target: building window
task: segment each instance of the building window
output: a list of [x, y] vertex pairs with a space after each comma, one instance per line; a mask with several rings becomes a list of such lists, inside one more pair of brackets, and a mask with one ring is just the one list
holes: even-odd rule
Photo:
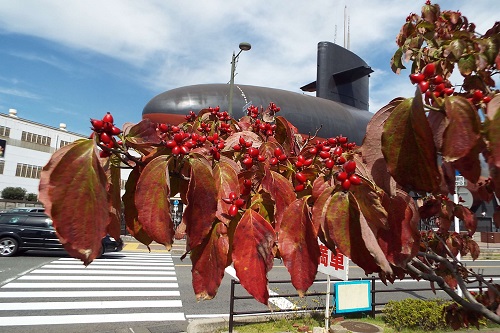
[[1, 126], [0, 127], [0, 136], [5, 137], [9, 137], [10, 135], [10, 129], [9, 127]]
[[61, 148], [68, 145], [72, 143], [72, 142], [61, 140], [59, 146], [59, 148]]
[[39, 145], [50, 146], [51, 140], [51, 138], [49, 137], [24, 131], [22, 132], [21, 141], [22, 141], [39, 144]]
[[0, 160], [0, 174], [3, 174], [4, 172], [4, 168], [5, 162], [4, 160]]
[[37, 166], [19, 163], [17, 165], [16, 172], [16, 176], [25, 178], [29, 178], [40, 179], [41, 172], [42, 168], [41, 166]]

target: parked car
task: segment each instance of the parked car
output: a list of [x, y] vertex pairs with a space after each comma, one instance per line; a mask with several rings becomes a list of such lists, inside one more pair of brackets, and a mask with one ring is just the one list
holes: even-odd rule
[[5, 213], [22, 212], [45, 212], [45, 208], [41, 207], [18, 207], [14, 208], [2, 210], [1, 209], [0, 213]]
[[[21, 212], [14, 212], [10, 213], [4, 213], [0, 214], [0, 256], [9, 257], [30, 250], [61, 250], [63, 247], [58, 238], [51, 219], [45, 213]], [[122, 251], [123, 243], [121, 239], [116, 240], [108, 235], [102, 239], [102, 251], [101, 255], [106, 252]]]

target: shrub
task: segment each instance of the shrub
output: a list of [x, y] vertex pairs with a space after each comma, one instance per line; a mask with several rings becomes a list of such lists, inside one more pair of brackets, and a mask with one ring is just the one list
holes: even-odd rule
[[398, 330], [405, 329], [403, 328], [411, 329], [434, 330], [448, 327], [445, 321], [444, 312], [444, 308], [452, 302], [439, 299], [426, 300], [414, 299], [410, 299], [400, 300], [402, 301], [389, 301], [386, 305], [383, 311], [384, 315], [384, 321], [390, 326]]
[[23, 188], [19, 187], [6, 187], [1, 191], [2, 198], [6, 199], [15, 200], [24, 200], [27, 190]]
[[34, 193], [28, 193], [25, 198], [27, 201], [36, 202], [38, 200], [38, 196]]

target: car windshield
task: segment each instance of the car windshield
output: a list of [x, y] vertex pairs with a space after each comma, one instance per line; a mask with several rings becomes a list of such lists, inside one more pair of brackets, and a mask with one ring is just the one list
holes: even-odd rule
[[22, 207], [18, 207], [20, 208], [16, 208], [10, 209], [7, 211], [8, 213], [15, 212], [42, 212], [45, 210], [42, 208], [34, 208]]

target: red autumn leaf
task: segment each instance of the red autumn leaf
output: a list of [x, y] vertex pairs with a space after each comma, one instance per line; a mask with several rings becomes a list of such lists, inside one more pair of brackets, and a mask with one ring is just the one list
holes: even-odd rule
[[134, 148], [146, 153], [147, 153], [153, 150], [152, 144], [160, 144], [161, 140], [157, 133], [156, 128], [156, 124], [147, 118], [142, 120], [138, 123], [132, 126], [124, 128], [124, 137], [127, 145]]
[[110, 221], [107, 229], [107, 233], [112, 237], [116, 239], [120, 239], [121, 235], [121, 208], [121, 196], [120, 198], [121, 190], [121, 169], [113, 166], [111, 166], [107, 173], [109, 176], [108, 180], [109, 184], [109, 190], [108, 188], [109, 198], [109, 217]]
[[453, 167], [460, 172], [460, 174], [466, 178], [469, 182], [474, 183], [478, 182], [481, 175], [482, 169], [481, 163], [479, 158], [481, 153], [485, 148], [485, 144], [483, 140], [478, 140], [478, 144], [474, 147], [471, 150], [467, 155], [453, 162], [452, 163]]
[[281, 223], [285, 209], [296, 199], [296, 197], [293, 186], [290, 181], [280, 174], [268, 168], [262, 181], [262, 186], [264, 190], [270, 194], [272, 198], [275, 202], [275, 226], [276, 232], [279, 232]]
[[464, 222], [466, 228], [471, 236], [476, 232], [478, 222], [476, 217], [468, 208], [461, 205], [456, 205], [454, 211], [454, 215]]
[[309, 211], [307, 201], [308, 197], [303, 197], [296, 200], [289, 205], [284, 213], [278, 241], [278, 245], [281, 256], [291, 276], [292, 283], [301, 298], [315, 280], [319, 263], [319, 259], [320, 253], [317, 238], [318, 236], [313, 225]]
[[186, 196], [187, 201], [183, 216], [183, 221], [186, 225], [186, 230], [188, 237], [188, 245], [191, 249], [201, 244], [204, 239], [210, 231], [214, 222], [217, 209], [217, 191], [209, 161], [204, 157], [200, 155], [189, 159], [191, 170], [190, 179]]
[[488, 121], [486, 127], [487, 131], [486, 135], [489, 141], [489, 145], [491, 150], [491, 154], [489, 163], [494, 165], [498, 168], [500, 168], [500, 95], [496, 95], [488, 104], [487, 113]]
[[124, 205], [124, 215], [127, 231], [136, 239], [143, 244], [149, 247], [149, 245], [152, 241], [152, 240], [143, 229], [141, 225], [138, 220], [138, 214], [134, 199], [135, 195], [136, 188], [140, 173], [138, 168], [133, 168], [125, 185], [125, 192], [122, 198]]
[[[390, 173], [398, 183], [402, 185], [405, 189], [409, 189], [417, 191], [433, 192], [439, 190], [441, 177], [437, 163], [437, 156], [431, 129], [427, 120], [423, 106], [422, 98], [418, 88], [415, 97], [401, 102], [391, 113], [384, 124], [384, 131], [382, 135], [382, 150]], [[407, 154], [410, 150], [413, 154]]]
[[312, 190], [311, 192], [312, 198], [315, 202], [316, 201], [320, 195], [324, 192], [324, 190], [330, 186], [327, 181], [326, 182], [324, 177], [318, 177], [316, 178], [315, 178], [312, 185]]
[[[327, 241], [334, 241], [340, 252], [348, 257], [368, 274], [375, 272], [379, 272], [380, 268], [375, 261], [367, 247], [364, 240], [361, 224], [361, 215], [356, 203], [352, 203], [349, 194], [344, 192], [336, 192], [333, 196], [329, 204], [324, 222], [322, 228], [324, 234]], [[365, 224], [367, 222], [363, 219]]]
[[[80, 259], [88, 266], [101, 252], [101, 240], [105, 236], [109, 221], [109, 215], [107, 185], [107, 178], [96, 153], [93, 140], [81, 140], [56, 152], [42, 171], [40, 186], [40, 199], [46, 206], [46, 212], [52, 219], [60, 240], [67, 252], [72, 256]], [[74, 203], [78, 203], [78, 215], [74, 212]]]
[[313, 225], [315, 228], [317, 234], [319, 229], [320, 231], [323, 224], [326, 216], [326, 214], [329, 203], [332, 198], [332, 193], [335, 188], [331, 186], [324, 189], [323, 191], [314, 202], [312, 209], [312, 219]]
[[251, 209], [247, 209], [243, 215], [236, 228], [234, 233], [232, 257], [237, 275], [243, 287], [258, 301], [267, 305], [269, 296], [267, 273], [272, 269], [274, 257], [273, 250], [276, 240], [276, 236], [274, 231], [269, 222], [256, 212]]
[[170, 157], [167, 154], [156, 158], [146, 165], [141, 174], [138, 180], [135, 195], [135, 202], [138, 213], [138, 220], [145, 232], [156, 242], [163, 245], [169, 250], [173, 242], [174, 229], [170, 211], [170, 179], [168, 170], [168, 166]]
[[293, 151], [294, 143], [295, 136], [299, 131], [292, 125], [282, 116], [276, 116], [275, 120], [277, 127], [275, 133], [275, 137], [278, 142], [282, 145], [284, 149], [287, 154]]
[[195, 294], [198, 300], [203, 300], [215, 298], [218, 289], [224, 276], [224, 272], [229, 263], [228, 261], [229, 243], [227, 232], [227, 228], [224, 223], [218, 222], [203, 242], [195, 248], [191, 250], [192, 272], [192, 282]]
[[419, 217], [417, 213], [414, 201], [411, 197], [402, 191], [398, 190], [397, 195], [393, 197], [384, 196], [383, 200], [383, 204], [387, 211], [389, 228], [385, 230], [379, 230], [378, 235], [378, 242], [390, 263], [403, 269], [409, 261], [418, 253], [419, 249], [421, 236], [418, 229]]
[[229, 193], [233, 192], [239, 195], [240, 191], [238, 177], [236, 171], [232, 168], [230, 164], [221, 160], [214, 168], [214, 176], [215, 184], [217, 191], [217, 208], [216, 217], [221, 221], [227, 223], [231, 220], [230, 216], [228, 214], [229, 209], [231, 205], [224, 202], [222, 199], [229, 197]]
[[451, 162], [463, 157], [467, 155], [476, 144], [480, 137], [481, 126], [479, 117], [475, 108], [466, 98], [459, 96], [445, 97], [445, 108], [447, 117], [449, 122], [443, 134], [443, 144], [442, 149], [444, 160]]
[[371, 185], [367, 182], [363, 182], [356, 186], [352, 186], [350, 191], [355, 198], [361, 211], [361, 212], [371, 227], [376, 235], [379, 228], [388, 229], [387, 216], [387, 211], [382, 205], [379, 195]]
[[429, 112], [428, 119], [433, 135], [435, 145], [439, 151], [441, 150], [443, 143], [443, 134], [446, 128], [448, 123], [448, 119], [443, 112]]
[[367, 164], [367, 168], [369, 169], [374, 182], [386, 192], [391, 194], [395, 193], [396, 185], [394, 180], [386, 170], [387, 169], [386, 162], [382, 153], [382, 139], [383, 125], [391, 113], [403, 100], [401, 97], [393, 100], [387, 105], [378, 111], [369, 122], [367, 126], [366, 134], [363, 140], [363, 143], [360, 149], [363, 157], [363, 161]]

